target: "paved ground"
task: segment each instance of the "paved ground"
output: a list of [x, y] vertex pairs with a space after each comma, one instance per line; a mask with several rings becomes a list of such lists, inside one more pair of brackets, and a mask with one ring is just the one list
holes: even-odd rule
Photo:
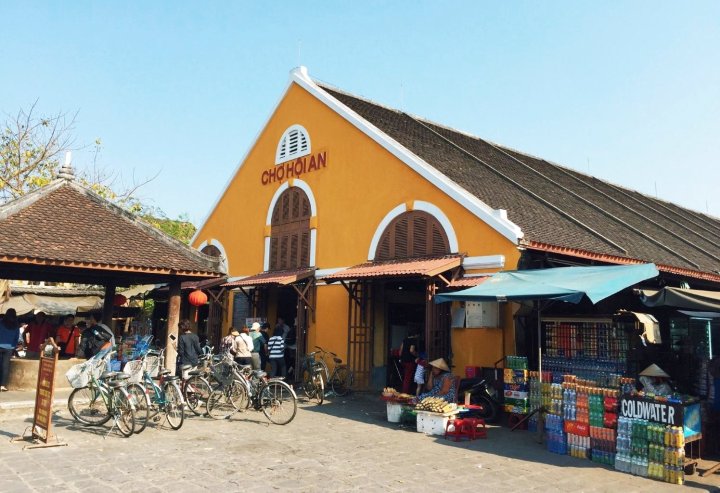
[[[619, 473], [587, 461], [549, 453], [527, 432], [511, 432], [504, 428], [491, 428], [488, 439], [457, 443], [422, 434], [387, 423], [384, 404], [373, 396], [358, 395], [345, 400], [336, 399], [321, 406], [302, 404], [294, 421], [285, 427], [269, 424], [262, 413], [250, 411], [224, 422], [195, 417], [188, 419], [179, 432], [152, 426], [141, 434], [125, 439], [114, 433], [104, 439], [107, 428], [84, 428], [74, 425], [65, 407], [58, 407], [56, 414], [56, 431], [70, 446], [45, 449], [23, 450], [23, 444], [8, 442], [11, 436], [21, 433], [30, 421], [14, 413], [0, 414], [0, 435], [8, 439], [0, 441], [0, 492], [9, 493], [32, 491], [141, 492], [267, 491], [272, 490], [305, 491], [446, 491], [461, 492], [494, 491], [579, 491], [648, 492], [679, 491], [681, 487]], [[704, 491], [720, 491], [720, 473], [710, 478], [691, 477], [684, 487]]]

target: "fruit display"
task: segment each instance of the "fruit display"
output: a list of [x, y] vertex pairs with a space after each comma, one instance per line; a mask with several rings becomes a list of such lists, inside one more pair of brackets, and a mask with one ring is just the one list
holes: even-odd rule
[[426, 397], [416, 404], [416, 410], [423, 411], [427, 411], [439, 413], [447, 413], [455, 411], [457, 409], [457, 405], [453, 403], [449, 403], [443, 399], [438, 397]]

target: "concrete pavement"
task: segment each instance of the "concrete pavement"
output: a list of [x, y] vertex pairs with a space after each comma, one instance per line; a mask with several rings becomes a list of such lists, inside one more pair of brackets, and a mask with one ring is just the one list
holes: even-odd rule
[[[121, 491], [125, 493], [231, 491], [407, 491], [508, 492], [526, 491], [648, 492], [679, 491], [680, 487], [616, 472], [588, 461], [552, 454], [536, 443], [530, 433], [492, 427], [488, 439], [457, 443], [407, 430], [386, 421], [385, 404], [375, 396], [356, 395], [346, 399], [336, 398], [321, 406], [303, 402], [294, 421], [286, 426], [270, 425], [262, 413], [249, 411], [224, 421], [190, 416], [178, 432], [154, 424], [141, 434], [124, 439], [114, 432], [104, 439], [109, 427], [87, 428], [75, 425], [64, 406], [56, 407], [55, 426], [58, 435], [69, 443], [67, 447], [27, 450], [19, 443], [0, 442], [0, 491], [8, 493], [54, 491], [74, 491], [93, 492]], [[8, 438], [23, 431], [30, 421], [16, 413], [0, 415], [0, 435]], [[701, 491], [720, 491], [720, 476], [701, 478], [697, 475], [689, 477], [685, 487]]]

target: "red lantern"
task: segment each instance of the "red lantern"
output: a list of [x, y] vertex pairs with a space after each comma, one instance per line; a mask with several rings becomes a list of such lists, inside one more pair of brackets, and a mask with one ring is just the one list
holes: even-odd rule
[[208, 299], [207, 295], [201, 290], [195, 290], [189, 294], [188, 299], [189, 303], [194, 306], [198, 307], [203, 305], [207, 303]]
[[189, 303], [194, 306], [197, 307], [195, 313], [195, 322], [199, 321], [198, 320], [199, 307], [207, 303], [208, 299], [207, 295], [201, 290], [195, 290], [189, 294], [188, 299]]
[[113, 299], [113, 305], [116, 306], [122, 306], [126, 304], [127, 303], [127, 299], [124, 295], [120, 294], [115, 294], [114, 298]]

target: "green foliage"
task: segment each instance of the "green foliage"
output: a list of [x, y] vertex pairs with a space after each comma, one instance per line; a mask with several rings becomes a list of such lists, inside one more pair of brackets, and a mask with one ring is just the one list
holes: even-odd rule
[[196, 227], [190, 222], [186, 214], [179, 215], [178, 219], [169, 219], [157, 208], [153, 210], [154, 215], [146, 214], [141, 214], [142, 219], [158, 229], [188, 245], [196, 231]]

